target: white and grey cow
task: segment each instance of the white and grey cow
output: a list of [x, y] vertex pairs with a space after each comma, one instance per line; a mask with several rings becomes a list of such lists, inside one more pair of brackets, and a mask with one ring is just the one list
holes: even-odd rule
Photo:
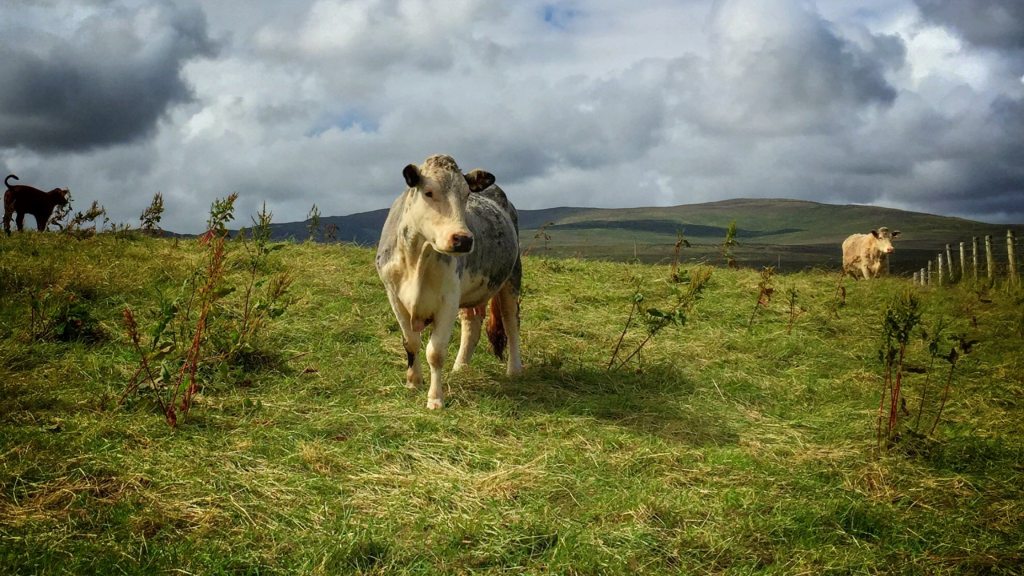
[[453, 369], [458, 371], [469, 363], [479, 339], [486, 306], [490, 301], [490, 315], [487, 331], [496, 355], [501, 359], [506, 343], [508, 350], [507, 374], [514, 375], [522, 371], [519, 353], [519, 293], [521, 288], [522, 268], [519, 252], [517, 212], [489, 173], [477, 169], [465, 176], [450, 155], [435, 155], [427, 158], [421, 166], [407, 165], [402, 172], [408, 187], [392, 205], [384, 226], [376, 257], [376, 266], [401, 329], [408, 362], [406, 377], [408, 387], [415, 389], [423, 382], [419, 354], [424, 328], [434, 325], [426, 348], [431, 380], [427, 403], [427, 409], [440, 409], [444, 404], [442, 373], [448, 343], [457, 315], [463, 319], [460, 348]]
[[900, 235], [900, 230], [890, 232], [885, 226], [873, 231], [869, 234], [854, 234], [848, 237], [842, 244], [844, 270], [855, 279], [863, 278], [868, 279], [883, 276], [888, 273], [888, 255], [895, 251], [891, 241]]

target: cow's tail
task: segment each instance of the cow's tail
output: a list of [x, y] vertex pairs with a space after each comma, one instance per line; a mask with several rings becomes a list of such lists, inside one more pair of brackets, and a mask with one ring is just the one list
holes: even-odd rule
[[12, 174], [11, 174], [5, 178], [4, 183], [6, 187], [10, 190], [11, 186], [8, 181], [12, 179], [16, 180], [20, 180], [19, 179], [16, 175]]
[[493, 352], [500, 360], [504, 360], [504, 352], [507, 342], [507, 338], [501, 312], [501, 304], [500, 299], [505, 291], [501, 290], [490, 299], [490, 313], [488, 319], [486, 328], [488, 337], [491, 343]]

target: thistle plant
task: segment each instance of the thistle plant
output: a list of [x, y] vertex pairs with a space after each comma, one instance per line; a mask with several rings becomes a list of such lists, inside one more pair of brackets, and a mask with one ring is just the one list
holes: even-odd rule
[[162, 193], [155, 194], [150, 206], [145, 209], [140, 217], [140, 229], [145, 232], [153, 235], [162, 236], [164, 232], [159, 225], [164, 211], [164, 205]]
[[748, 328], [752, 326], [757, 313], [759, 309], [768, 307], [775, 289], [773, 288], [774, 281], [772, 277], [774, 272], [774, 267], [768, 266], [763, 269], [760, 274], [761, 279], [758, 285], [759, 292], [752, 314], [748, 323]]
[[[320, 220], [321, 214], [316, 204], [314, 203], [310, 211], [307, 215], [307, 225], [308, 233], [307, 242], [310, 242], [314, 240], [315, 235], [319, 229], [320, 225]], [[264, 212], [266, 207], [264, 202]]]
[[534, 236], [533, 240], [527, 249], [521, 256], [527, 256], [532, 250], [538, 239], [543, 238], [545, 250], [549, 250], [547, 243], [551, 239], [550, 235], [546, 233], [546, 228], [554, 224], [553, 222], [546, 222], [541, 228], [539, 232]]
[[683, 231], [677, 231], [677, 240], [674, 246], [674, 253], [670, 277], [673, 282], [680, 283], [683, 281], [678, 272], [678, 266], [681, 248], [685, 245], [689, 249], [691, 246], [690, 242], [684, 238]]
[[877, 441], [879, 449], [887, 449], [895, 439], [898, 430], [900, 410], [905, 410], [905, 402], [901, 397], [904, 373], [904, 360], [912, 332], [920, 324], [922, 315], [919, 298], [913, 292], [908, 292], [893, 298], [888, 304], [883, 314], [882, 325], [882, 340], [878, 355], [883, 368], [883, 383], [879, 408], [877, 431]]
[[791, 332], [794, 324], [798, 317], [806, 312], [805, 309], [797, 305], [798, 294], [795, 288], [791, 288], [788, 290], [789, 300], [789, 319], [787, 327], [787, 334]]
[[[642, 280], [638, 277], [633, 279], [635, 284], [629, 315], [607, 366], [608, 370], [619, 369], [635, 357], [639, 359], [643, 348], [662, 330], [669, 326], [684, 326], [687, 320], [686, 314], [699, 298], [711, 277], [713, 269], [705, 266], [694, 268], [692, 276], [687, 271], [683, 271], [679, 283], [685, 285], [683, 289], [673, 286], [676, 299], [675, 305], [666, 310], [646, 306], [646, 298], [641, 291]], [[633, 323], [638, 320], [643, 324], [645, 337], [625, 358], [619, 357], [622, 346]]]
[[732, 249], [739, 244], [736, 240], [738, 230], [737, 221], [733, 220], [727, 229], [726, 235], [720, 248], [718, 258], [713, 266], [717, 268], [724, 259], [727, 262], [728, 266], [735, 269], [739, 267], [737, 263], [732, 257]]

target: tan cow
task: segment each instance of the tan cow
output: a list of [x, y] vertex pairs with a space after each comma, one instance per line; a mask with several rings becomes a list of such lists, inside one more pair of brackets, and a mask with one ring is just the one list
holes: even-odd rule
[[486, 305], [491, 302], [487, 331], [496, 355], [501, 358], [506, 344], [508, 349], [507, 373], [512, 376], [522, 371], [519, 353], [519, 293], [521, 288], [522, 268], [519, 252], [517, 212], [489, 173], [476, 169], [465, 176], [451, 157], [435, 154], [418, 167], [410, 164], [403, 171], [407, 188], [393, 204], [383, 229], [376, 257], [376, 266], [401, 329], [408, 362], [406, 377], [408, 387], [415, 388], [423, 381], [419, 355], [424, 328], [433, 324], [426, 355], [430, 368], [430, 385], [427, 402], [427, 409], [443, 408], [442, 372], [449, 338], [461, 308], [462, 328], [461, 344], [453, 369], [457, 371], [469, 363], [479, 339]]
[[873, 231], [869, 234], [853, 234], [842, 243], [844, 271], [855, 279], [863, 278], [868, 279], [883, 276], [888, 273], [888, 255], [895, 251], [891, 241], [900, 235], [900, 231], [890, 232], [885, 226]]

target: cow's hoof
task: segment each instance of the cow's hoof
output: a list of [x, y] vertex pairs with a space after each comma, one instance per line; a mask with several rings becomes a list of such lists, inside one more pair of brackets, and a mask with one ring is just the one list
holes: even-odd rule
[[443, 409], [444, 405], [443, 400], [439, 399], [428, 399], [427, 404], [427, 409], [432, 410], [436, 410]]
[[458, 363], [458, 362], [453, 365], [452, 372], [458, 372], [467, 367], [469, 365], [465, 363]]
[[422, 383], [422, 377], [411, 373], [407, 373], [406, 387], [412, 390], [416, 390]]
[[507, 376], [515, 376], [522, 373], [524, 368], [522, 365], [509, 365], [507, 371]]

